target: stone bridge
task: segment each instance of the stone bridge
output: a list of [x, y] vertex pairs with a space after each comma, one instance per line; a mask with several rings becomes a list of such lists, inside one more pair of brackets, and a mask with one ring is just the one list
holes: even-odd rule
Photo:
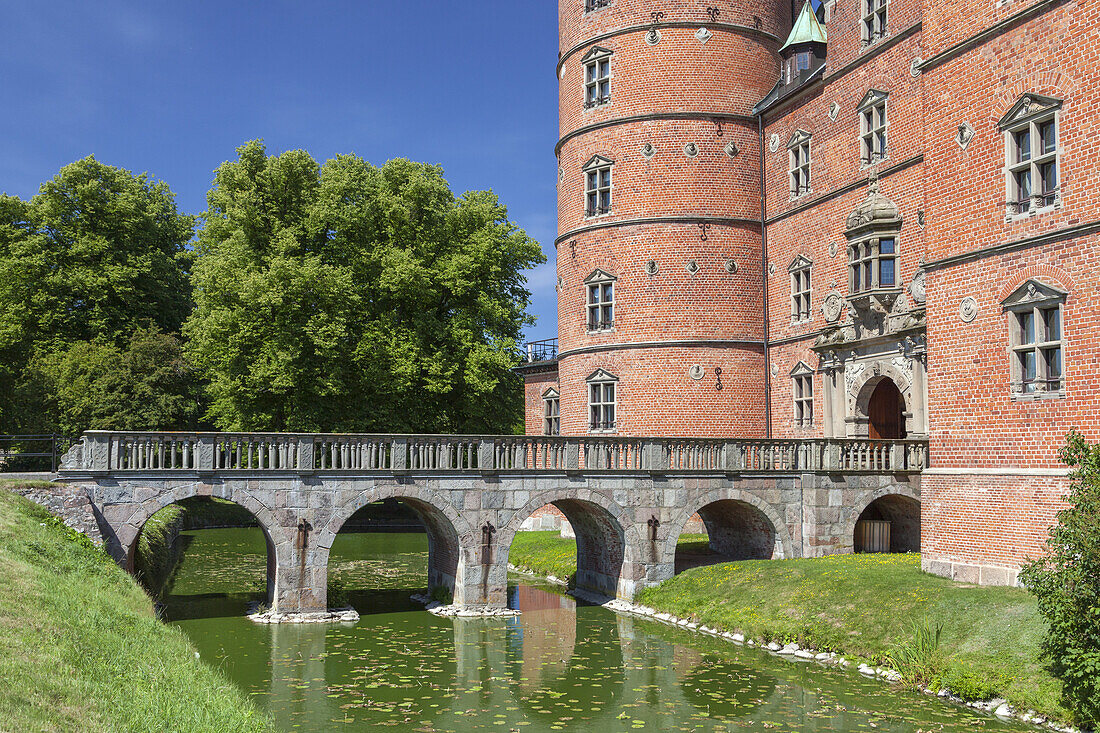
[[90, 432], [64, 457], [61, 479], [88, 494], [109, 552], [129, 568], [143, 523], [165, 506], [194, 496], [214, 496], [234, 502], [253, 512], [267, 538], [270, 601], [281, 614], [325, 611], [329, 552], [340, 528], [358, 509], [385, 498], [399, 499], [418, 513], [429, 539], [429, 587], [450, 590], [456, 605], [472, 608], [505, 606], [508, 554], [515, 533], [531, 514], [548, 503], [560, 508], [575, 529], [578, 550], [577, 589], [593, 594], [631, 599], [638, 590], [673, 576], [677, 539], [688, 520], [697, 512], [706, 526], [712, 548], [732, 558], [800, 558], [853, 551], [856, 522], [866, 512], [893, 522], [895, 549], [919, 549], [919, 473], [927, 464], [927, 444], [920, 441], [818, 440], [745, 440], [601, 437], [154, 433]]

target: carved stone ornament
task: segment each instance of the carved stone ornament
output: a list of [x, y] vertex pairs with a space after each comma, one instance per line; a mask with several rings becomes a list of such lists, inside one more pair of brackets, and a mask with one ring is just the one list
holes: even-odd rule
[[688, 374], [690, 378], [697, 381], [702, 379], [705, 375], [705, 370], [701, 364], [696, 364], [689, 367]]
[[973, 139], [976, 133], [970, 124], [964, 121], [957, 126], [957, 132], [955, 137], [955, 141], [964, 151]]
[[840, 109], [840, 105], [834, 100], [830, 105], [828, 112], [828, 115], [831, 121], [835, 121], [837, 118]]
[[917, 304], [924, 304], [926, 299], [925, 280], [925, 274], [924, 270], [918, 269], [914, 275], [908, 289], [910, 295]]
[[704, 45], [711, 39], [713, 35], [708, 29], [704, 27], [700, 27], [694, 35], [697, 40]]
[[560, 69], [559, 74], [559, 78], [564, 81], [565, 75], [565, 65], [563, 64]]
[[726, 259], [724, 265], [726, 272], [732, 274], [736, 274], [738, 271], [738, 266], [736, 262], [732, 259]]
[[563, 278], [559, 276], [557, 280], [557, 286], [559, 291], [563, 290], [564, 288], [564, 280]]
[[773, 377], [778, 376], [780, 370], [778, 365], [773, 363], [771, 367], [771, 373]]
[[660, 31], [656, 28], [652, 28], [646, 33], [645, 37], [646, 43], [651, 46], [655, 46], [659, 44], [662, 38]]
[[692, 259], [693, 260], [688, 260], [685, 266], [686, 271], [691, 275], [697, 274], [700, 270], [700, 266], [696, 260]]
[[916, 57], [911, 62], [910, 69], [910, 73], [912, 77], [918, 77], [921, 73], [920, 65], [923, 63], [923, 59]]
[[689, 142], [684, 146], [683, 151], [685, 155], [689, 158], [694, 158], [698, 156], [700, 152], [700, 150], [697, 144], [693, 142]]
[[654, 145], [650, 142], [646, 142], [641, 149], [641, 153], [646, 160], [651, 160], [655, 155], [657, 151]]
[[776, 269], [774, 263], [769, 263], [768, 268], [768, 273], [770, 274], [774, 274]]
[[844, 300], [839, 293], [833, 292], [825, 296], [822, 305], [822, 312], [826, 321], [833, 324], [839, 320], [843, 306]]
[[769, 150], [774, 153], [778, 150], [780, 143], [780, 139], [779, 134], [773, 133], [769, 140]]
[[654, 275], [658, 273], [659, 269], [657, 262], [654, 260], [649, 260], [646, 264], [645, 269], [646, 273], [650, 275]]
[[559, 183], [564, 183], [565, 173], [563, 168], [559, 167], [558, 175], [558, 179]]
[[735, 158], [739, 154], [739, 149], [733, 141], [729, 141], [724, 147], [723, 150], [726, 155], [731, 159]]
[[829, 243], [828, 248], [829, 253], [831, 257], [835, 258], [838, 250], [838, 244], [834, 241]]
[[978, 314], [979, 310], [978, 304], [976, 300], [973, 296], [968, 296], [961, 301], [959, 308], [959, 318], [965, 323], [970, 323], [974, 321]]

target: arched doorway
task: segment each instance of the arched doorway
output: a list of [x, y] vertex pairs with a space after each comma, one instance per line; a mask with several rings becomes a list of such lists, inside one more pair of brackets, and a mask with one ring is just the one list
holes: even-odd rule
[[855, 553], [870, 552], [897, 553], [920, 552], [921, 514], [920, 501], [900, 494], [891, 494], [880, 498], [870, 503], [863, 511], [856, 522], [853, 543]]
[[[776, 541], [776, 529], [764, 513], [750, 504], [734, 500], [718, 500], [701, 507], [698, 512], [702, 527], [698, 527], [691, 519], [686, 523], [677, 544], [674, 570], [676, 574], [693, 567], [731, 561], [773, 558]], [[706, 535], [694, 534], [702, 530]]]
[[904, 414], [905, 408], [904, 398], [894, 381], [887, 377], [883, 377], [874, 388], [868, 403], [868, 437], [874, 440], [892, 440], [906, 438], [906, 431]]

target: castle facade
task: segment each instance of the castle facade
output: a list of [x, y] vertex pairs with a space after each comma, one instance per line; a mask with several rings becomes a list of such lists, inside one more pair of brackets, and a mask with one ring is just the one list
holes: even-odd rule
[[529, 434], [928, 440], [932, 466], [921, 478], [920, 545], [926, 570], [978, 584], [1013, 584], [1023, 559], [1039, 555], [1069, 480], [1056, 451], [1073, 427], [1095, 440], [1100, 436], [1100, 189], [1100, 90], [1087, 1], [1060, 0], [834, 0], [795, 7], [787, 0], [560, 0], [557, 286], [559, 335], [556, 344], [532, 344], [523, 374]]

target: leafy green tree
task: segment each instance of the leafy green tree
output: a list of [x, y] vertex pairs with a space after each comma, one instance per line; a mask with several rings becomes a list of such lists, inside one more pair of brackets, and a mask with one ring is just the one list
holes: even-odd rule
[[1091, 727], [1100, 726], [1100, 445], [1091, 445], [1078, 433], [1072, 432], [1061, 452], [1062, 461], [1074, 468], [1071, 477], [1071, 489], [1066, 497], [1069, 507], [1058, 514], [1058, 523], [1049, 530], [1047, 557], [1027, 564], [1022, 573], [1022, 581], [1038, 599], [1040, 611], [1050, 625], [1043, 649], [1049, 658], [1052, 673], [1062, 681], [1064, 703], [1075, 712], [1080, 724]]
[[52, 410], [51, 421], [64, 435], [75, 435], [87, 429], [118, 430], [146, 430], [195, 429], [200, 426], [203, 411], [201, 388], [183, 357], [182, 345], [178, 338], [150, 327], [141, 329], [133, 334], [125, 348], [120, 348], [103, 339], [77, 342], [65, 351], [42, 355], [30, 366], [35, 381], [43, 387]]
[[136, 332], [150, 324], [166, 333], [177, 333], [191, 306], [187, 245], [193, 234], [194, 218], [178, 213], [173, 195], [165, 183], [103, 164], [90, 157], [66, 166], [29, 201], [6, 195], [0, 196], [0, 419], [6, 432], [53, 430], [46, 419], [40, 374], [29, 371], [33, 362], [67, 350], [76, 343], [94, 341], [125, 347]]
[[239, 147], [238, 158], [219, 167], [198, 241], [193, 279], [197, 307], [185, 327], [188, 356], [209, 382], [210, 415], [222, 429], [240, 430], [489, 432], [513, 429], [522, 408], [517, 379], [509, 372], [522, 327], [531, 323], [523, 270], [545, 260], [538, 245], [507, 219], [507, 212], [492, 192], [470, 192], [455, 198], [438, 167], [398, 159], [377, 168], [354, 156], [340, 156], [320, 166], [303, 150], [269, 157], [261, 141]]

